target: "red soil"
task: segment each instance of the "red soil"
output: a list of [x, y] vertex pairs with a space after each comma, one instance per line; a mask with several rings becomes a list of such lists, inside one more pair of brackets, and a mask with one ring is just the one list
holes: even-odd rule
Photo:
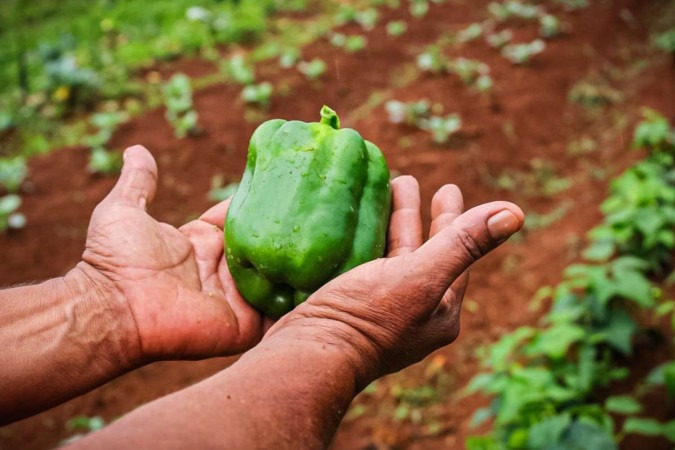
[[[485, 96], [465, 86], [454, 75], [426, 76], [405, 81], [417, 54], [441, 35], [485, 18], [485, 1], [431, 4], [431, 11], [423, 20], [411, 19], [405, 8], [383, 11], [379, 26], [367, 34], [369, 46], [359, 54], [343, 53], [322, 39], [304, 49], [304, 59], [323, 58], [330, 68], [321, 81], [310, 83], [295, 71], [279, 69], [273, 61], [258, 66], [259, 78], [273, 82], [278, 91], [268, 112], [251, 115], [238, 99], [239, 87], [217, 84], [194, 95], [202, 135], [182, 140], [175, 139], [162, 109], [154, 110], [122, 126], [112, 139], [115, 147], [143, 144], [158, 158], [161, 187], [150, 212], [161, 220], [178, 225], [206, 209], [211, 177], [220, 173], [228, 181], [237, 181], [243, 169], [248, 139], [260, 120], [273, 117], [315, 121], [324, 102], [340, 112], [345, 126], [352, 126], [383, 149], [393, 171], [418, 177], [426, 206], [441, 185], [454, 182], [463, 190], [467, 207], [497, 199], [515, 200], [530, 214], [545, 214], [565, 204], [572, 208], [560, 220], [545, 228], [532, 228], [479, 263], [473, 271], [460, 340], [424, 362], [380, 382], [376, 392], [359, 397], [366, 410], [360, 418], [343, 423], [336, 438], [335, 448], [462, 448], [472, 412], [487, 402], [476, 396], [459, 400], [454, 394], [477, 372], [475, 348], [522, 324], [535, 324], [541, 312], [531, 311], [529, 299], [540, 286], [558, 282], [562, 269], [578, 257], [585, 232], [601, 220], [598, 206], [607, 193], [607, 181], [641, 155], [628, 150], [632, 126], [644, 104], [672, 116], [675, 112], [673, 69], [668, 59], [647, 48], [649, 26], [658, 9], [651, 3], [634, 0], [595, 2], [590, 8], [574, 13], [558, 12], [570, 29], [565, 36], [549, 42], [547, 50], [527, 67], [513, 67], [480, 40], [452, 50], [452, 55], [478, 59], [490, 65], [495, 91]], [[30, 166], [33, 191], [23, 197], [28, 227], [1, 237], [0, 284], [9, 285], [62, 275], [79, 260], [91, 211], [115, 181], [86, 174], [87, 150], [72, 147], [33, 159]], [[72, 433], [64, 424], [76, 415], [101, 415], [109, 421], [148, 401], [191, 384], [231, 364], [229, 359], [215, 359], [201, 362], [169, 362], [154, 364], [122, 377], [90, 393], [37, 416], [0, 429], [0, 449], [40, 449], [52, 447]], [[410, 101], [426, 98], [442, 105], [445, 113], [459, 112], [467, 132], [447, 147], [434, 145], [426, 132], [389, 124], [380, 100], [394, 99]], [[440, 402], [427, 409], [421, 425], [391, 419], [396, 403], [388, 393], [391, 385], [417, 386], [440, 379], [449, 386]], [[573, 84], [590, 75], [605, 77], [625, 96], [624, 102], [591, 112], [568, 102], [567, 95]], [[553, 195], [544, 195], [530, 165], [535, 157], [549, 162], [558, 176], [571, 179], [570, 189]], [[493, 181], [504, 172], [521, 172], [535, 183], [512, 191], [501, 190]], [[567, 144], [584, 136], [597, 142], [596, 150], [580, 157], [570, 154]], [[383, 24], [396, 18], [408, 21], [408, 33], [395, 39], [386, 35]], [[671, 448], [656, 440], [640, 440], [644, 448]], [[537, 28], [529, 24], [517, 32], [525, 37]], [[647, 63], [643, 71], [632, 71], [636, 59]], [[428, 421], [439, 421], [441, 429], [429, 433]], [[346, 25], [343, 32], [364, 34], [355, 25]], [[633, 21], [621, 19], [623, 8], [632, 13]], [[200, 64], [195, 72], [208, 71], [208, 64]]]

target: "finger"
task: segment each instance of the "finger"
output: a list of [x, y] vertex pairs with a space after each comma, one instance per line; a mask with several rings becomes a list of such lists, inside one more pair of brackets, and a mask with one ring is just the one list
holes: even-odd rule
[[388, 256], [391, 257], [411, 252], [417, 249], [423, 242], [422, 224], [420, 210], [420, 200], [419, 185], [416, 179], [411, 176], [403, 176], [395, 179], [391, 182], [393, 191], [392, 210], [388, 233]]
[[200, 216], [199, 220], [203, 221], [220, 228], [224, 228], [224, 225], [227, 214], [228, 209], [231, 201], [231, 197], [214, 206], [208, 210]]
[[432, 220], [430, 230], [430, 237], [434, 236], [442, 229], [449, 225], [463, 212], [464, 206], [462, 194], [459, 188], [455, 185], [445, 185], [433, 196], [431, 207], [431, 216]]
[[105, 201], [137, 207], [144, 209], [152, 202], [156, 192], [157, 180], [158, 172], [156, 162], [148, 150], [142, 146], [138, 145], [126, 149], [124, 153], [124, 163], [121, 174], [115, 186], [106, 198]]
[[200, 220], [195, 220], [181, 227], [180, 230], [190, 241], [193, 247], [194, 254], [203, 291], [221, 290], [222, 289], [218, 274], [218, 265], [224, 253], [223, 244], [223, 235], [222, 230], [210, 224]]
[[522, 228], [524, 221], [524, 214], [518, 206], [507, 202], [494, 202], [476, 207], [464, 213], [455, 219], [450, 226], [444, 228], [413, 254], [411, 264], [415, 277], [421, 281], [425, 288], [441, 295], [475, 262], [505, 241]]

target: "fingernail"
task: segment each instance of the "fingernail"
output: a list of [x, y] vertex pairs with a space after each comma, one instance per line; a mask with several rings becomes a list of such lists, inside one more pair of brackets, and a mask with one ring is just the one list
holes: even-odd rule
[[504, 210], [492, 216], [488, 219], [487, 226], [489, 232], [492, 238], [496, 241], [504, 240], [516, 232], [520, 229], [520, 220], [512, 213], [508, 210]]

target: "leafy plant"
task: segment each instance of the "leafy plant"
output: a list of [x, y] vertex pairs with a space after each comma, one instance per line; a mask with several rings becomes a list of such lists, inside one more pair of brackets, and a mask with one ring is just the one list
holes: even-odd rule
[[546, 46], [545, 42], [539, 39], [537, 39], [529, 43], [517, 44], [509, 44], [503, 47], [501, 54], [513, 64], [520, 65], [526, 64], [534, 56], [541, 53], [545, 50]]
[[444, 117], [437, 116], [433, 116], [427, 119], [421, 119], [419, 123], [420, 128], [428, 131], [432, 133], [433, 141], [439, 144], [446, 144], [452, 136], [462, 129], [462, 124], [461, 117], [457, 114], [451, 114]]
[[71, 110], [79, 105], [85, 105], [93, 100], [100, 86], [101, 82], [98, 74], [90, 68], [82, 68], [72, 53], [75, 47], [74, 38], [70, 35], [62, 35], [60, 39], [50, 42], [42, 42], [38, 48], [37, 53], [42, 65], [46, 81], [45, 87], [48, 94], [55, 103], [63, 106], [66, 112]]
[[422, 53], [417, 56], [417, 65], [420, 70], [430, 72], [435, 74], [439, 74], [447, 71], [449, 67], [449, 61], [439, 46], [433, 45], [435, 46], [430, 46]]
[[198, 113], [193, 109], [192, 88], [190, 78], [183, 74], [179, 73], [172, 76], [170, 80], [163, 86], [162, 91], [164, 103], [166, 107], [166, 118], [173, 127], [176, 137], [183, 138], [189, 135], [194, 135], [199, 131], [198, 126]]
[[635, 147], [648, 149], [653, 152], [664, 152], [673, 153], [675, 150], [675, 128], [671, 127], [667, 118], [654, 110], [647, 108], [643, 110], [643, 119], [636, 127], [634, 135], [633, 144]]
[[456, 58], [449, 62], [448, 67], [451, 72], [457, 74], [464, 84], [470, 85], [476, 82], [479, 77], [484, 76], [489, 76], [490, 68], [486, 64], [479, 61], [459, 57], [461, 58]]
[[387, 24], [386, 29], [389, 36], [397, 37], [403, 35], [407, 30], [407, 24], [403, 21], [392, 21]]
[[474, 23], [463, 29], [459, 31], [457, 35], [457, 40], [460, 42], [468, 42], [477, 39], [483, 35], [484, 31], [484, 26], [480, 23]]
[[298, 64], [298, 69], [304, 76], [310, 80], [317, 80], [325, 73], [327, 69], [327, 65], [321, 58], [315, 58], [309, 62], [303, 61]]
[[368, 41], [366, 37], [358, 35], [354, 35], [348, 37], [345, 42], [344, 48], [347, 52], [354, 53], [358, 52], [362, 50], [366, 47]]
[[252, 84], [244, 87], [241, 93], [241, 97], [244, 102], [248, 104], [258, 105], [266, 108], [269, 105], [271, 97], [273, 93], [273, 87], [271, 83], [267, 82], [263, 82], [259, 84]]
[[411, 0], [409, 7], [410, 14], [416, 18], [421, 18], [425, 16], [428, 12], [429, 8], [429, 3], [425, 0]]
[[88, 166], [88, 170], [92, 173], [98, 173], [106, 175], [111, 175], [119, 173], [122, 167], [122, 157], [120, 153], [108, 150], [102, 147], [96, 147], [92, 149]]
[[20, 229], [24, 227], [26, 223], [25, 216], [17, 211], [21, 205], [22, 202], [20, 196], [13, 194], [0, 197], [0, 233], [3, 233], [10, 229]]
[[549, 14], [543, 14], [539, 19], [540, 26], [539, 33], [542, 38], [551, 38], [555, 37], [559, 35], [561, 30], [560, 20], [556, 16]]
[[377, 10], [373, 8], [368, 8], [367, 10], [360, 11], [355, 14], [355, 20], [364, 30], [369, 31], [375, 28], [379, 17], [379, 14]]
[[505, 21], [511, 18], [517, 18], [527, 20], [532, 20], [537, 18], [541, 13], [540, 8], [534, 5], [526, 4], [515, 0], [511, 0], [501, 3], [493, 2], [488, 5], [488, 12], [496, 19], [501, 22]]
[[0, 186], [4, 187], [5, 190], [10, 193], [14, 193], [18, 192], [27, 175], [28, 171], [25, 158], [18, 156], [11, 158], [0, 158]]
[[390, 100], [385, 103], [385, 109], [388, 115], [390, 122], [395, 124], [404, 123], [411, 126], [419, 126], [422, 119], [427, 118], [430, 114], [431, 109], [428, 100], [422, 100], [415, 102], [407, 103], [396, 100]]
[[287, 69], [293, 67], [297, 63], [301, 56], [301, 52], [297, 49], [293, 48], [290, 48], [283, 50], [279, 56], [279, 63], [280, 67]]
[[[663, 315], [675, 311], [675, 302], [658, 305], [659, 291], [648, 277], [661, 255], [671, 253], [675, 238], [658, 241], [645, 253], [644, 241], [664, 235], [656, 228], [634, 241], [637, 245], [617, 246], [614, 225], [619, 221], [623, 228], [618, 232], [621, 237], [644, 231], [639, 224], [646, 216], [648, 225], [655, 221], [654, 214], [675, 208], [675, 188], [663, 186], [663, 173], [674, 169], [673, 155], [659, 151], [637, 164], [616, 180], [609, 197], [603, 206], [604, 219], [599, 231], [591, 232], [591, 245], [585, 255], [594, 263], [576, 264], [566, 268], [564, 281], [554, 288], [542, 288], [533, 301], [538, 303], [545, 298], [551, 298], [552, 307], [542, 320], [543, 328], [522, 327], [502, 337], [498, 342], [483, 350], [483, 361], [487, 371], [476, 376], [467, 388], [467, 392], [483, 391], [496, 397], [490, 407], [477, 411], [474, 417], [475, 424], [494, 417], [493, 434], [469, 440], [466, 446], [471, 449], [495, 449], [584, 448], [617, 449], [613, 437], [615, 425], [609, 413], [633, 416], [642, 412], [642, 407], [633, 396], [610, 397], [603, 404], [595, 397], [598, 389], [629, 374], [626, 369], [616, 367], [615, 354], [631, 355], [633, 348], [633, 338], [640, 327], [634, 318], [635, 310]], [[623, 434], [637, 433], [674, 438], [675, 421], [661, 423], [652, 419], [629, 417], [624, 424]], [[655, 382], [671, 383], [675, 393], [675, 365], [671, 372], [654, 371], [650, 378]], [[663, 228], [671, 232], [675, 228], [672, 224]], [[638, 214], [634, 212], [636, 206], [644, 208]], [[608, 252], [604, 240], [611, 242]], [[675, 175], [667, 178], [675, 183]]]
[[493, 48], [500, 49], [510, 42], [513, 38], [513, 34], [511, 30], [505, 29], [500, 32], [488, 34], [486, 38], [486, 41], [489, 46]]
[[656, 36], [654, 40], [654, 45], [658, 48], [666, 52], [671, 54], [675, 54], [675, 29], [671, 29]]
[[105, 112], [95, 114], [91, 117], [90, 122], [98, 131], [94, 134], [87, 136], [83, 139], [83, 143], [87, 146], [91, 148], [91, 151], [88, 169], [91, 173], [98, 173], [108, 175], [119, 173], [122, 166], [122, 160], [121, 155], [117, 152], [112, 151], [107, 148], [112, 135], [119, 125], [129, 118], [126, 114], [119, 112]]
[[342, 33], [334, 33], [331, 38], [330, 41], [333, 46], [343, 48], [347, 51], [351, 53], [355, 53], [362, 50], [366, 47], [367, 43], [367, 39], [365, 36], [355, 35], [348, 36]]
[[222, 68], [225, 73], [238, 84], [243, 85], [247, 85], [252, 84], [255, 80], [255, 72], [253, 67], [246, 62], [245, 58], [241, 55], [236, 55], [225, 61]]

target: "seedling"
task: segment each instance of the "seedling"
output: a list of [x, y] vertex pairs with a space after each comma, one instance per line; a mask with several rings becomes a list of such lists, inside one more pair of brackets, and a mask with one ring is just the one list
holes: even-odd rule
[[461, 129], [462, 123], [460, 116], [457, 114], [451, 114], [445, 117], [433, 116], [428, 119], [420, 119], [420, 128], [432, 132], [433, 141], [438, 144], [446, 144], [453, 135]]
[[647, 108], [643, 111], [643, 120], [636, 126], [634, 134], [633, 146], [639, 148], [643, 148], [659, 152], [672, 152], [675, 148], [675, 128], [671, 127], [667, 118], [654, 110]]
[[488, 92], [492, 90], [494, 83], [492, 77], [488, 75], [480, 75], [475, 81], [474, 85], [477, 90], [481, 92]]
[[428, 100], [422, 100], [415, 102], [407, 103], [396, 100], [391, 100], [385, 103], [385, 109], [389, 117], [389, 122], [396, 124], [404, 123], [411, 126], [419, 126], [422, 119], [427, 118], [429, 115], [431, 109]]
[[20, 197], [14, 194], [10, 194], [0, 198], [0, 233], [3, 233], [10, 229], [20, 229], [25, 227], [26, 221], [25, 216], [17, 211], [21, 205], [22, 202]]
[[27, 169], [25, 158], [19, 156], [11, 158], [0, 158], [0, 186], [4, 187], [5, 190], [10, 193], [14, 193], [18, 192], [27, 175], [28, 170]]
[[87, 136], [83, 139], [83, 143], [87, 146], [91, 148], [91, 151], [88, 169], [91, 173], [99, 173], [109, 175], [119, 173], [122, 166], [122, 160], [120, 154], [107, 149], [108, 143], [117, 127], [128, 118], [126, 114], [119, 112], [107, 112], [93, 115], [91, 119], [91, 124], [95, 126], [98, 130], [95, 134]]
[[407, 26], [405, 22], [401, 21], [393, 21], [388, 23], [386, 29], [389, 36], [397, 37], [403, 35], [407, 30]]
[[355, 20], [364, 30], [369, 31], [375, 28], [379, 17], [379, 14], [377, 10], [373, 8], [370, 8], [363, 11], [357, 12], [355, 15]]
[[449, 61], [442, 52], [441, 48], [438, 46], [430, 46], [424, 52], [417, 56], [417, 65], [420, 70], [430, 72], [435, 74], [439, 74], [447, 71], [449, 66]]
[[106, 175], [111, 175], [119, 173], [122, 167], [122, 157], [120, 153], [107, 150], [102, 147], [94, 147], [91, 151], [88, 169], [91, 173], [98, 173]]
[[334, 33], [331, 37], [330, 41], [333, 46], [343, 48], [348, 52], [355, 53], [362, 50], [366, 47], [367, 43], [367, 38], [364, 36], [356, 35], [348, 36], [344, 34], [340, 33]]
[[224, 62], [224, 63], [222, 68], [227, 75], [238, 84], [243, 85], [247, 85], [252, 84], [255, 80], [255, 72], [253, 67], [248, 64], [242, 55], [236, 55]]
[[244, 102], [248, 104], [256, 105], [268, 108], [273, 91], [273, 87], [271, 83], [267, 82], [263, 82], [259, 84], [252, 84], [244, 87], [241, 93], [241, 97]]
[[314, 58], [313, 60], [308, 62], [304, 61], [298, 64], [298, 70], [308, 79], [313, 81], [318, 79], [325, 73], [327, 69], [327, 65], [323, 60], [318, 58]]
[[532, 5], [525, 4], [519, 1], [512, 0], [502, 3], [493, 2], [488, 5], [488, 12], [497, 20], [501, 22], [505, 21], [513, 17], [525, 20], [534, 20], [542, 13], [539, 7]]
[[301, 54], [299, 50], [294, 48], [290, 48], [284, 50], [279, 57], [279, 63], [280, 67], [287, 69], [291, 68], [297, 63], [300, 58]]
[[539, 18], [540, 28], [539, 33], [542, 38], [552, 38], [558, 36], [560, 33], [560, 29], [561, 27], [559, 19], [555, 16], [550, 14], [545, 14]]
[[510, 42], [513, 38], [513, 34], [511, 30], [506, 29], [500, 32], [487, 35], [486, 41], [489, 46], [493, 48], [500, 49]]
[[409, 10], [411, 15], [416, 18], [421, 18], [425, 16], [428, 12], [429, 8], [428, 2], [425, 0], [414, 0], [410, 2]]
[[523, 65], [528, 63], [532, 57], [543, 52], [547, 46], [543, 40], [537, 39], [529, 43], [517, 44], [510, 44], [503, 47], [501, 54], [514, 65]]
[[368, 41], [366, 37], [357, 35], [347, 37], [345, 42], [344, 47], [347, 52], [354, 53], [358, 52], [362, 50], [366, 47]]
[[190, 78], [183, 74], [178, 73], [174, 75], [162, 88], [163, 97], [166, 108], [166, 118], [173, 127], [176, 137], [183, 138], [189, 135], [194, 135], [198, 133], [198, 115], [193, 108], [192, 90]]
[[473, 23], [466, 28], [458, 32], [457, 36], [457, 40], [462, 43], [471, 41], [477, 39], [484, 34], [484, 28], [482, 24], [478, 23]]
[[490, 71], [489, 66], [479, 61], [465, 58], [456, 58], [449, 63], [449, 70], [458, 75], [463, 82], [468, 85], [473, 83], [481, 76], [487, 76]]

